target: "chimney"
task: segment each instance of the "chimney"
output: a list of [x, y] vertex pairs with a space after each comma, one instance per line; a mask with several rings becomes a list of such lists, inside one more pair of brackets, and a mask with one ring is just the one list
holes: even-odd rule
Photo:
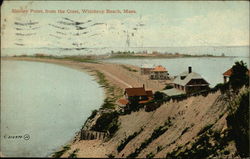
[[143, 87], [145, 90], [145, 85], [143, 83]]
[[188, 68], [188, 73], [192, 73], [192, 67], [190, 65]]

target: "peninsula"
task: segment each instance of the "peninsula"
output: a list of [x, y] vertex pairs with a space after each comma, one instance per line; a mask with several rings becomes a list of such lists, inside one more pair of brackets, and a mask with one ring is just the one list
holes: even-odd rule
[[[243, 113], [239, 116], [238, 109], [245, 106], [244, 101], [249, 102], [249, 87], [244, 87], [240, 89], [238, 93], [229, 92], [221, 87], [214, 89], [207, 93], [178, 98], [174, 98], [171, 100], [159, 100], [154, 102], [161, 104], [152, 110], [148, 110], [144, 107], [124, 113], [124, 107], [117, 102], [123, 96], [125, 88], [132, 87], [142, 87], [143, 84], [147, 83], [146, 87], [156, 92], [163, 89], [169, 81], [155, 80], [151, 80], [146, 76], [142, 76], [138, 67], [130, 65], [112, 64], [89, 59], [82, 60], [77, 60], [72, 58], [60, 59], [32, 57], [6, 57], [2, 60], [19, 60], [45, 62], [57, 64], [77, 69], [88, 73], [94, 76], [100, 85], [105, 89], [106, 97], [104, 103], [99, 110], [95, 110], [84, 124], [83, 127], [72, 141], [60, 150], [51, 155], [54, 157], [100, 157], [104, 158], [109, 157], [150, 158], [155, 157], [159, 158], [180, 156], [184, 158], [192, 156], [195, 157], [228, 157], [232, 158], [242, 156], [244, 156], [247, 150], [241, 145], [247, 143], [238, 141], [238, 134], [244, 137], [244, 132], [236, 128], [235, 122], [241, 120], [239, 119], [248, 115]], [[103, 133], [101, 137], [95, 137], [96, 132]], [[87, 131], [92, 137], [82, 136]]]

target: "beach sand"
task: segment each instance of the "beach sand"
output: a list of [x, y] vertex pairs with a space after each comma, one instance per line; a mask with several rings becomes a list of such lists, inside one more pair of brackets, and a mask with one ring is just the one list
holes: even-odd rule
[[[56, 64], [76, 69], [80, 71], [82, 71], [91, 75], [95, 75], [95, 70], [100, 72], [104, 74], [109, 83], [114, 86], [118, 87], [122, 89], [127, 88], [130, 86], [135, 87], [140, 87], [144, 84], [146, 89], [150, 89], [154, 91], [162, 90], [165, 86], [165, 83], [170, 81], [167, 81], [149, 80], [149, 77], [146, 75], [141, 75], [140, 72], [139, 67], [138, 67], [131, 65], [108, 63], [105, 62], [93, 63], [80, 62], [67, 60], [53, 59], [42, 58], [22, 57], [7, 57], [1, 59], [6, 60], [19, 60], [28, 61], [43, 62]], [[130, 71], [121, 66], [126, 66], [133, 69], [137, 71], [138, 72]]]
[[[212, 130], [223, 134], [227, 127], [226, 116], [227, 118], [227, 102], [221, 98], [221, 93], [218, 91], [203, 97], [202, 95], [189, 98], [180, 102], [172, 101], [166, 103], [154, 111], [150, 112], [143, 110], [129, 114], [119, 116], [119, 121], [121, 124], [118, 130], [115, 134], [109, 141], [95, 140], [79, 140], [79, 134], [69, 143], [70, 149], [64, 153], [61, 157], [67, 157], [76, 150], [80, 150], [77, 153], [77, 157], [93, 158], [106, 158], [111, 154], [116, 157], [121, 158], [126, 157], [137, 150], [136, 149], [144, 142], [148, 139], [154, 131], [168, 121], [171, 120], [171, 125], [166, 132], [153, 141], [137, 155], [140, 158], [145, 158], [148, 154], [153, 153], [158, 158], [165, 158], [166, 154], [174, 150], [179, 147], [193, 143], [198, 139], [198, 133], [207, 126], [211, 124], [213, 125]], [[160, 90], [164, 88], [164, 84], [160, 81], [149, 80], [147, 76], [140, 75], [139, 68], [131, 65], [125, 65], [138, 71], [136, 72], [130, 71], [118, 64], [102, 63], [86, 63], [62, 60], [31, 58], [5, 58], [8, 60], [22, 60], [52, 63], [70, 67], [82, 71], [89, 73], [91, 75], [95, 76], [97, 81], [99, 80], [96, 71], [102, 72], [106, 79], [110, 87], [103, 87], [106, 91], [106, 98], [117, 96], [124, 94], [119, 90], [123, 90], [129, 86], [140, 87], [145, 83], [146, 89], [151, 89], [154, 91]], [[143, 131], [127, 144], [125, 148], [121, 152], [117, 152], [117, 148], [124, 139], [136, 132], [140, 131], [143, 127]], [[230, 152], [229, 158], [232, 158], [231, 154], [235, 154], [236, 148], [233, 142], [224, 148]], [[112, 91], [108, 90], [112, 85], [115, 89]], [[160, 145], [161, 150], [157, 150]]]
[[[97, 63], [89, 63], [57, 59], [36, 58], [28, 57], [10, 57], [6, 58], [2, 58], [2, 60], [12, 60], [25, 61], [42, 62], [55, 64], [72, 68], [83, 72], [95, 77], [96, 80], [98, 81], [97, 71], [101, 72], [105, 77], [110, 87], [114, 87], [114, 91], [109, 91], [108, 87], [104, 87], [105, 93], [106, 98], [122, 97], [125, 88], [132, 87], [142, 87], [144, 83], [146, 89], [155, 91], [162, 90], [165, 86], [166, 81], [149, 80], [149, 77], [146, 75], [141, 75], [138, 67], [130, 65], [119, 64], [99, 62]], [[102, 147], [102, 142], [104, 141], [98, 140], [89, 140], [91, 141], [86, 140], [78, 141], [74, 144], [72, 143], [79, 137], [79, 133], [68, 145], [72, 145], [71, 150], [74, 150], [75, 147], [81, 147], [81, 151], [77, 154], [80, 156], [93, 157], [107, 157], [107, 153], [112, 150], [107, 150], [107, 147]], [[126, 66], [138, 72], [130, 71], [122, 66]], [[66, 153], [61, 157], [66, 157], [70, 154]]]

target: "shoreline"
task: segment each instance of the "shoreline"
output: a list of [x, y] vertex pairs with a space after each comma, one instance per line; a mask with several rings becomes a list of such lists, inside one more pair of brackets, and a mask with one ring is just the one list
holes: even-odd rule
[[[107, 81], [106, 82], [113, 86], [117, 87], [119, 89], [123, 89], [128, 87], [128, 85], [135, 87], [140, 87], [144, 84], [145, 84], [147, 88], [152, 90], [155, 91], [160, 90], [164, 88], [165, 84], [163, 81], [150, 80], [147, 76], [143, 75], [140, 74], [140, 67], [129, 64], [126, 64], [110, 63], [107, 61], [99, 61], [99, 63], [93, 63], [76, 61], [64, 59], [43, 58], [33, 57], [1, 57], [1, 60], [20, 61], [42, 62], [46, 63], [55, 64], [70, 68], [75, 69], [81, 72], [86, 73], [91, 76], [95, 77], [95, 80], [106, 90], [109, 89], [104, 86], [103, 87], [103, 83], [100, 84], [98, 80], [97, 72], [98, 72], [102, 73], [105, 77]], [[129, 71], [128, 68], [132, 68]], [[125, 78], [126, 82], [123, 82]]]
[[[215, 91], [204, 96], [202, 95], [195, 96], [179, 101], [170, 101], [162, 105], [152, 112], [147, 112], [144, 110], [133, 112], [134, 113], [119, 116], [119, 128], [115, 135], [109, 141], [99, 140], [80, 140], [80, 134], [76, 133], [74, 138], [57, 149], [54, 153], [46, 154], [50, 157], [66, 158], [71, 156], [89, 158], [121, 158], [130, 157], [147, 158], [151, 156], [158, 158], [170, 157], [180, 155], [186, 157], [185, 153], [193, 155], [197, 153], [202, 153], [206, 154], [206, 150], [207, 142], [212, 142], [216, 145], [208, 145], [213, 151], [215, 156], [224, 157], [237, 157], [238, 153], [235, 143], [230, 139], [229, 141], [227, 134], [231, 132], [230, 128], [227, 122], [229, 115], [231, 103], [238, 107], [239, 99], [244, 97], [240, 95], [234, 96], [230, 93], [223, 93], [220, 91]], [[102, 84], [109, 83], [108, 87], [103, 87], [109, 91], [111, 84], [122, 89], [125, 87], [121, 82], [120, 85], [115, 85], [114, 78], [109, 77], [106, 70], [109, 73], [113, 73], [113, 71], [121, 71], [114, 74], [117, 77], [121, 77], [120, 73], [125, 72], [126, 76], [129, 73], [136, 75], [140, 72], [129, 71], [129, 69], [125, 69], [119, 64], [111, 64], [107, 63], [91, 64], [77, 62], [58, 60], [49, 60], [51, 64], [52, 61], [76, 67], [83, 70], [83, 65], [86, 70], [91, 69], [90, 73], [97, 73], [94, 71], [105, 71], [100, 73], [108, 79]], [[130, 84], [133, 80], [124, 78], [124, 80]], [[102, 109], [100, 107], [97, 113], [102, 113]], [[87, 119], [88, 124], [93, 124], [92, 121]], [[203, 149], [196, 149], [197, 145]], [[225, 141], [226, 145], [222, 144], [221, 141]], [[224, 151], [230, 152], [225, 155]], [[31, 60], [42, 60], [32, 58]], [[44, 63], [47, 59], [42, 59]], [[143, 79], [143, 74], [139, 76]], [[207, 157], [212, 157], [208, 153]], [[134, 69], [138, 69], [138, 67], [133, 67]], [[220, 137], [217, 138], [218, 132]], [[222, 109], [221, 105], [225, 105]], [[197, 123], [196, 121], [203, 121]], [[27, 61], [29, 60], [23, 59], [21, 59]], [[96, 81], [99, 76], [97, 76]]]
[[[85, 67], [77, 66], [76, 64], [77, 62], [72, 61], [68, 60], [64, 60], [50, 59], [37, 58], [25, 57], [10, 57], [6, 58], [1, 58], [1, 60], [17, 61], [21, 61], [38, 62], [53, 64], [58, 65], [65, 67], [66, 67], [77, 70], [81, 72], [86, 73], [90, 76], [94, 77], [97, 83], [101, 86], [101, 84], [99, 84], [97, 80], [98, 80], [98, 76], [96, 75], [95, 70], [94, 70], [90, 67]], [[108, 89], [104, 87], [104, 94], [105, 94], [104, 98], [105, 98], [109, 95], [106, 93], [106, 89]]]
[[[87, 74], [90, 76], [94, 77], [94, 79], [103, 90], [104, 92], [104, 100], [103, 102], [110, 97], [110, 93], [107, 87], [107, 84], [105, 87], [103, 84], [99, 83], [99, 79], [100, 80], [96, 72], [90, 68], [81, 68], [71, 64], [72, 61], [56, 60], [44, 59], [40, 59], [36, 58], [37, 59], [31, 58], [14, 58], [16, 59], [11, 58], [5, 59], [1, 58], [1, 62], [2, 60], [7, 61], [21, 61], [36, 62], [40, 62], [44, 63], [53, 64], [61, 66], [70, 68]], [[72, 138], [65, 142], [66, 143], [58, 147], [56, 151], [51, 153], [50, 152], [48, 156], [45, 157], [51, 157], [57, 152], [63, 150], [64, 147], [67, 146], [71, 146], [79, 137], [82, 127], [84, 127], [85, 123], [87, 122], [88, 118], [87, 118], [85, 122], [80, 126], [80, 130], [77, 131]], [[101, 104], [100, 107], [96, 110], [100, 111], [101, 107]], [[95, 109], [91, 110], [94, 111]]]
[[[104, 93], [104, 104], [106, 100], [111, 100], [111, 103], [115, 105], [115, 109], [119, 108], [119, 105], [117, 105], [117, 100], [123, 96], [123, 89], [127, 87], [126, 86], [121, 80], [119, 84], [116, 83], [120, 81], [116, 81], [114, 84], [114, 79], [110, 78], [108, 78], [108, 75], [113, 73], [111, 71], [109, 72], [103, 68], [106, 65], [111, 65], [112, 68], [116, 68], [115, 71], [122, 71], [119, 69], [123, 69], [124, 72], [129, 71], [122, 67], [126, 64], [114, 64], [102, 62], [98, 63], [92, 63], [78, 62], [69, 60], [51, 59], [41, 58], [19, 57], [9, 57], [7, 58], [1, 58], [1, 60], [16, 61], [23, 61], [38, 62], [42, 62], [52, 64], [60, 65], [62, 66], [71, 68], [82, 72], [94, 77], [94, 80], [101, 86], [99, 87], [103, 87]], [[63, 145], [58, 148], [55, 152], [51, 153], [48, 157], [52, 157], [56, 152], [63, 151], [64, 147], [66, 146], [70, 146], [76, 142], [79, 138], [80, 133], [82, 128], [86, 125], [88, 118], [87, 118], [85, 122], [82, 126], [81, 124], [81, 129], [75, 133], [73, 137], [67, 142]], [[102, 109], [102, 105], [101, 104], [100, 107], [96, 110], [100, 113]], [[133, 67], [133, 69], [139, 69], [135, 66], [127, 65], [125, 66]], [[137, 72], [130, 72], [132, 74]], [[163, 88], [164, 84], [162, 84]], [[130, 82], [133, 83], [133, 81]]]
[[[202, 55], [192, 56], [194, 55], [186, 56], [188, 55], [184, 56], [147, 56], [133, 55], [135, 56], [131, 55], [128, 56], [124, 55], [114, 55], [110, 57], [105, 59], [105, 60], [116, 59], [173, 59], [177, 58], [175, 59], [182, 58], [235, 58], [240, 56], [206, 56]], [[243, 57], [245, 57], [244, 55]], [[246, 58], [248, 58], [247, 56]]]

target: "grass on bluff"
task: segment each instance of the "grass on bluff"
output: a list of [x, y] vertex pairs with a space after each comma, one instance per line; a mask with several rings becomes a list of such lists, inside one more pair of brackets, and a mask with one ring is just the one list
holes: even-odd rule
[[98, 78], [98, 82], [101, 86], [106, 88], [107, 92], [110, 96], [111, 97], [107, 97], [104, 101], [104, 103], [101, 107], [101, 108], [106, 109], [113, 109], [115, 108], [115, 104], [114, 104], [118, 98], [122, 97], [122, 90], [120, 88], [110, 85], [108, 81], [105, 77], [105, 75], [101, 72], [97, 70], [95, 70], [96, 74]]
[[150, 153], [146, 155], [146, 158], [149, 159], [154, 158], [155, 154], [154, 155], [151, 151]]
[[76, 149], [71, 153], [69, 154], [68, 158], [77, 158], [77, 152], [81, 149]]
[[97, 120], [95, 124], [95, 125], [90, 129], [94, 131], [105, 132], [109, 132], [110, 136], [112, 137], [118, 129], [120, 124], [118, 120], [119, 114], [115, 111], [111, 112], [102, 113], [101, 115]]
[[201, 135], [202, 134], [208, 130], [213, 126], [213, 124], [209, 124], [207, 125], [200, 130], [197, 135]]
[[141, 128], [140, 131], [136, 132], [134, 132], [134, 133], [123, 140], [122, 141], [118, 147], [117, 146], [117, 151], [120, 152], [124, 149], [127, 144], [138, 135], [143, 131], [143, 128]]
[[[169, 128], [170, 127], [172, 126], [171, 118], [167, 118], [169, 119], [164, 123], [164, 125], [157, 127], [159, 128], [154, 129], [153, 133], [151, 134], [150, 138], [146, 139], [143, 143], [142, 142], [139, 148], [135, 148], [137, 149], [126, 157], [129, 158], [136, 158], [143, 149], [144, 149], [153, 141], [166, 132]], [[151, 157], [155, 155], [151, 154], [147, 157], [150, 157], [151, 155]]]
[[69, 145], [65, 145], [67, 146], [64, 146], [62, 150], [55, 152], [52, 156], [52, 158], [58, 158], [62, 156], [66, 151], [70, 150], [70, 146]]
[[[218, 158], [218, 155], [222, 154], [220, 153], [228, 154], [228, 152], [225, 148], [227, 147], [228, 143], [228, 142], [232, 140], [229, 134], [226, 131], [223, 137], [221, 136], [220, 132], [210, 130], [200, 135], [194, 142], [191, 142], [187, 145], [189, 146], [179, 146], [174, 150], [171, 152], [166, 154], [166, 158], [214, 158], [212, 157]], [[212, 146], [211, 142], [212, 140], [214, 144]]]
[[131, 72], [138, 72], [138, 71], [129, 67], [125, 65], [122, 65], [120, 66], [127, 70]]

